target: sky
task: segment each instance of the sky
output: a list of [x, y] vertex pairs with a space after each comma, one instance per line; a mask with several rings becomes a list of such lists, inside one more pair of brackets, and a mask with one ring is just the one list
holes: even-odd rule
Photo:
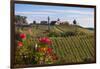
[[15, 15], [17, 15], [26, 16], [27, 18], [28, 23], [32, 23], [35, 19], [36, 22], [44, 21], [42, 20], [47, 20], [48, 15], [49, 16], [51, 21], [53, 20], [57, 20], [59, 17], [60, 21], [67, 21], [71, 24], [72, 24], [74, 19], [75, 19], [80, 26], [86, 27], [90, 27], [94, 28], [94, 8], [90, 8], [76, 7], [62, 6], [51, 6], [47, 5], [49, 6], [45, 5], [38, 5], [30, 4], [32, 5], [28, 4], [15, 4]]

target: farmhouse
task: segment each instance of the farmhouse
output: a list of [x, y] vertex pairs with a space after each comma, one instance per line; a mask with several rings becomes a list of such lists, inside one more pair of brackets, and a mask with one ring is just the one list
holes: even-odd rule
[[60, 21], [56, 21], [55, 25], [59, 25], [64, 23]]

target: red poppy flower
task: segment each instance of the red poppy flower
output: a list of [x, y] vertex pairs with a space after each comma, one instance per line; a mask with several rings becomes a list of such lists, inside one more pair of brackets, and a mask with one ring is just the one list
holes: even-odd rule
[[50, 45], [51, 44], [51, 40], [49, 38], [45, 37], [41, 38], [38, 40], [42, 43], [49, 44]]
[[21, 46], [19, 47], [23, 46], [23, 43], [22, 42], [18, 41], [18, 46]]
[[52, 48], [48, 48], [47, 51], [49, 53], [51, 53], [52, 52]]
[[21, 35], [20, 33], [20, 38], [25, 39], [26, 38], [26, 34], [22, 33]]
[[47, 44], [51, 45], [51, 43], [52, 43], [50, 39], [46, 39]]

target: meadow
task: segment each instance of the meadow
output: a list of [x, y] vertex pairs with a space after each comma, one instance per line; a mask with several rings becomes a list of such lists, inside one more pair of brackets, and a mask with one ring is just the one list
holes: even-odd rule
[[74, 63], [88, 63], [95, 62], [95, 53], [94, 34], [94, 30], [90, 30], [80, 26], [76, 25], [51, 25], [49, 31], [48, 29], [48, 25], [34, 24], [30, 26], [32, 27], [17, 27], [15, 28], [16, 36], [16, 44], [15, 59], [15, 64], [17, 65], [34, 64], [32, 65], [39, 64], [65, 64], [65, 63], [69, 64]]

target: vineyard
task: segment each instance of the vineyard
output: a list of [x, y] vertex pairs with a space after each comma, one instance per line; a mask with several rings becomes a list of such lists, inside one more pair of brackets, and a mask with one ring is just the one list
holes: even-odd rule
[[[29, 28], [29, 27], [20, 28], [16, 28], [16, 32], [22, 32], [26, 34], [29, 34], [31, 38], [30, 39], [30, 45], [35, 45], [39, 46], [38, 42], [39, 42], [38, 38], [45, 37], [49, 37], [52, 42], [52, 44], [48, 47], [52, 48], [53, 53], [55, 53], [58, 58], [56, 62], [55, 62], [56, 64], [71, 63], [81, 63], [94, 62], [95, 60], [95, 52], [94, 37], [94, 31], [93, 31], [83, 28], [77, 26], [73, 26], [72, 24], [72, 26], [60, 25], [55, 25], [50, 27], [50, 31], [48, 33], [48, 26], [46, 25], [38, 25], [40, 26], [33, 25], [33, 26]], [[16, 64], [17, 62], [18, 57], [16, 59]], [[29, 46], [28, 43], [27, 46]], [[17, 56], [19, 55], [15, 55]], [[34, 53], [33, 54], [34, 56]]]

